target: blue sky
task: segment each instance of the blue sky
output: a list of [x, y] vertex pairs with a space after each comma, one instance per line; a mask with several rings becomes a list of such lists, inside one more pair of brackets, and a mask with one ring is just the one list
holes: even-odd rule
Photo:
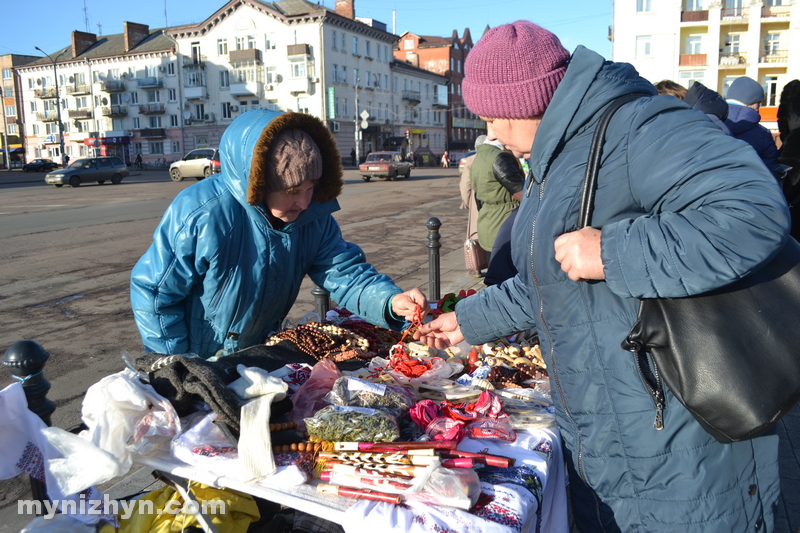
[[[406, 31], [427, 35], [450, 36], [455, 28], [461, 37], [465, 28], [469, 28], [475, 43], [487, 25], [494, 26], [520, 19], [529, 19], [556, 33], [570, 52], [581, 43], [610, 59], [611, 45], [607, 38], [608, 28], [611, 24], [612, 0], [576, 0], [563, 4], [559, 2], [529, 0], [355, 0], [356, 15], [382, 21], [392, 31], [394, 10], [396, 23], [395, 31], [399, 35]], [[201, 22], [226, 3], [222, 0], [2, 0], [1, 16], [6, 22], [0, 35], [0, 54], [18, 54], [41, 55], [35, 50], [36, 45], [49, 54], [70, 44], [72, 30], [87, 31], [103, 35], [121, 33], [124, 21], [146, 24], [153, 28]], [[320, 0], [322, 5], [333, 9], [334, 0]]]

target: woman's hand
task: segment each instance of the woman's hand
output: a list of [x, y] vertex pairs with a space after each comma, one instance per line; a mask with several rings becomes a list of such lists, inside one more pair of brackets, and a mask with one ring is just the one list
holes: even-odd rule
[[585, 227], [580, 230], [563, 234], [556, 239], [554, 244], [555, 252], [555, 258], [561, 265], [561, 269], [568, 274], [569, 278], [575, 281], [600, 280], [605, 279], [604, 270], [601, 255], [601, 230], [589, 227]]
[[457, 321], [455, 312], [449, 312], [441, 315], [432, 321], [419, 327], [414, 334], [414, 338], [429, 346], [439, 349], [443, 349], [461, 342], [464, 338], [460, 330], [460, 327]]
[[421, 309], [420, 319], [424, 318], [430, 310], [426, 296], [418, 289], [412, 289], [412, 290], [401, 293], [394, 296], [391, 301], [392, 313], [398, 317], [403, 317], [410, 322], [413, 319], [418, 305]]

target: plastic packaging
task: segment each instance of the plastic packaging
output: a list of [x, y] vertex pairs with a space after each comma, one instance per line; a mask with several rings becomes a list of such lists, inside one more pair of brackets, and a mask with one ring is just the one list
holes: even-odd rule
[[420, 493], [403, 495], [404, 499], [428, 504], [445, 506], [468, 510], [476, 504], [481, 492], [480, 480], [474, 469], [449, 469], [440, 467], [432, 471]]
[[390, 415], [380, 410], [355, 407], [330, 405], [318, 411], [313, 417], [305, 419], [306, 429], [311, 437], [324, 441], [373, 442], [390, 442], [399, 439], [399, 428], [396, 419]]
[[305, 419], [311, 417], [318, 411], [329, 405], [324, 397], [330, 392], [336, 380], [343, 376], [331, 359], [324, 359], [315, 364], [308, 379], [297, 391], [292, 397], [294, 407], [289, 416], [291, 420], [297, 423], [298, 430], [306, 429]]
[[330, 393], [326, 396], [326, 400], [333, 405], [361, 407], [379, 409], [397, 417], [407, 412], [416, 401], [414, 394], [410, 388], [402, 385], [379, 384], [352, 377], [343, 376], [336, 381]]

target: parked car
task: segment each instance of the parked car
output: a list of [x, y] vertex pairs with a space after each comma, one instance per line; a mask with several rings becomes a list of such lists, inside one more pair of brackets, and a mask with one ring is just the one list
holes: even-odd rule
[[59, 168], [59, 164], [49, 159], [35, 159], [27, 163], [22, 166], [23, 171], [28, 172], [47, 172]]
[[406, 178], [410, 177], [411, 169], [412, 164], [404, 159], [401, 152], [371, 152], [366, 158], [364, 163], [360, 164], [359, 171], [364, 181], [370, 181], [372, 177], [390, 180], [394, 180], [401, 176]]
[[104, 157], [84, 158], [75, 160], [66, 168], [53, 171], [46, 174], [45, 179], [46, 183], [61, 187], [66, 184], [72, 187], [79, 187], [82, 183], [91, 182], [96, 182], [101, 185], [110, 180], [112, 184], [120, 184], [123, 178], [129, 175], [128, 168], [120, 157], [114, 156], [102, 156]]
[[467, 160], [467, 158], [475, 154], [477, 150], [469, 150], [459, 161], [459, 171], [462, 172]]
[[173, 162], [169, 168], [169, 173], [172, 180], [176, 182], [184, 181], [182, 179], [193, 177], [200, 180], [221, 171], [219, 153], [218, 149], [204, 148], [190, 151], [180, 160]]

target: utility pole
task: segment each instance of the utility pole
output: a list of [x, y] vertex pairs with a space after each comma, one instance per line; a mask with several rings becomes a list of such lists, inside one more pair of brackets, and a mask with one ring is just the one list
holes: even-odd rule
[[66, 167], [64, 138], [63, 127], [61, 116], [61, 107], [57, 69], [56, 63], [59, 57], [65, 53], [66, 53], [67, 49], [64, 50], [53, 59], [50, 55], [46, 53], [36, 45], [35, 49], [43, 53], [51, 60], [53, 65], [55, 85], [57, 118], [58, 122], [60, 151], [61, 153], [62, 167]]
[[355, 101], [354, 120], [355, 140], [356, 162], [357, 168], [360, 163], [360, 132], [358, 110], [358, 94], [359, 90], [360, 78], [357, 78], [355, 85]]

